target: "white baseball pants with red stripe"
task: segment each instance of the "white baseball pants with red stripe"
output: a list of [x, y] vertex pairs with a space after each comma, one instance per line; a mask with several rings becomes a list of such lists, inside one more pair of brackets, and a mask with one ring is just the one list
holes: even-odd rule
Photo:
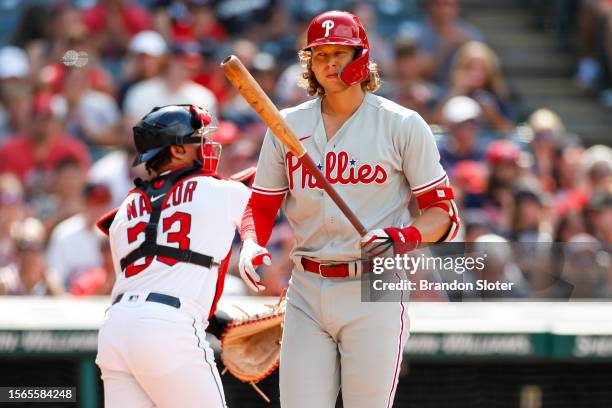
[[164, 304], [144, 301], [145, 295], [132, 302], [129, 296], [124, 296], [121, 301], [108, 309], [105, 321], [99, 332], [96, 363], [100, 367], [104, 384], [104, 399], [106, 408], [174, 407], [189, 408], [226, 408], [222, 384], [214, 359], [213, 351], [205, 338], [204, 326], [197, 313], [190, 313], [182, 306], [180, 310]]
[[[336, 279], [322, 277], [313, 273], [294, 270], [287, 295], [288, 302], [281, 348], [280, 379], [280, 395], [282, 408], [334, 408], [341, 388], [344, 408], [392, 408], [405, 342], [408, 336], [408, 319], [406, 302], [361, 302], [361, 283], [359, 278]], [[406, 301], [409, 295], [406, 291], [397, 298]]]

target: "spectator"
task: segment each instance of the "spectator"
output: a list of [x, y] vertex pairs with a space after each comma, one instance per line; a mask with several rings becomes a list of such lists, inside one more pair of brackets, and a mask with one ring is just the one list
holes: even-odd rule
[[19, 222], [26, 217], [27, 211], [24, 199], [24, 191], [21, 183], [16, 176], [9, 174], [2, 174], [0, 177], [0, 267], [15, 261], [15, 250], [13, 241], [10, 236], [11, 228], [15, 222]]
[[603, 145], [594, 145], [587, 149], [583, 154], [580, 160], [583, 173], [587, 176], [587, 183], [589, 191], [593, 192], [602, 191], [600, 192], [612, 191], [612, 150], [610, 147]]
[[476, 296], [480, 298], [522, 298], [529, 297], [530, 293], [529, 283], [525, 279], [520, 268], [513, 260], [512, 248], [509, 242], [504, 238], [495, 234], [487, 234], [479, 236], [475, 239], [473, 248], [474, 252], [487, 254], [484, 258], [484, 269], [471, 271], [467, 276], [471, 276], [473, 280], [483, 279], [491, 282], [512, 283], [511, 290], [502, 291], [484, 290], [479, 293], [467, 294], [470, 296]]
[[28, 133], [11, 136], [0, 148], [0, 173], [13, 173], [19, 177], [28, 191], [38, 189], [43, 187], [47, 173], [63, 160], [72, 159], [78, 162], [82, 171], [87, 171], [90, 163], [90, 158], [86, 147], [82, 142], [64, 135], [56, 117], [57, 113], [52, 105], [51, 96], [44, 94], [39, 94], [34, 99], [32, 109], [32, 115]]
[[463, 21], [459, 20], [460, 5], [458, 0], [426, 0], [425, 5], [428, 17], [421, 26], [417, 38], [420, 50], [424, 53], [424, 60], [423, 71], [426, 77], [441, 85], [448, 84], [452, 61], [457, 50], [467, 41], [482, 41], [482, 36], [476, 28]]
[[587, 89], [608, 89], [601, 94], [605, 106], [612, 108], [612, 2], [605, 0], [581, 0], [578, 15], [578, 46], [580, 57], [576, 78], [578, 85]]
[[51, 234], [49, 242], [48, 253], [49, 262], [58, 275], [65, 287], [69, 288], [73, 281], [83, 272], [101, 265], [102, 261], [95, 224], [101, 216], [105, 214], [110, 208], [110, 204], [112, 199], [111, 194], [107, 187], [103, 185], [88, 184], [83, 191], [85, 203], [83, 210], [79, 213], [58, 224]]
[[125, 53], [132, 36], [151, 27], [151, 17], [146, 9], [131, 0], [99, 0], [97, 3], [83, 12], [83, 19], [90, 36], [90, 41], [99, 52], [104, 63], [108, 65], [111, 72], [119, 73], [117, 65]]
[[295, 45], [302, 31], [300, 25], [295, 23], [288, 14], [285, 4], [279, 4], [270, 12], [272, 13], [266, 26], [266, 32], [265, 37], [260, 43], [261, 51], [273, 55], [280, 65], [285, 66], [295, 61], [296, 49], [302, 49], [295, 46]]
[[352, 11], [360, 20], [368, 34], [368, 39], [371, 49], [371, 59], [376, 62], [380, 72], [384, 75], [392, 72], [393, 58], [393, 51], [389, 41], [378, 35], [376, 14], [373, 6], [365, 1], [360, 0], [352, 7]]
[[610, 297], [612, 294], [612, 286], [607, 277], [611, 266], [609, 253], [606, 253], [601, 242], [594, 237], [585, 233], [574, 235], [564, 247], [564, 264], [562, 277], [573, 286], [571, 296], [577, 298]]
[[27, 82], [15, 81], [6, 82], [2, 81], [0, 84], [0, 144], [12, 134], [26, 133], [30, 119], [31, 95], [31, 88]]
[[62, 94], [57, 96], [57, 102], [65, 111], [65, 119], [68, 132], [81, 140], [89, 146], [90, 152], [95, 159], [100, 155], [99, 146], [115, 146], [118, 142], [118, 138], [120, 119], [120, 113], [114, 98], [108, 94], [94, 90], [89, 86], [87, 68], [74, 67], [67, 70], [63, 83]]
[[7, 295], [32, 295], [36, 296], [53, 295], [58, 295], [63, 293], [61, 285], [52, 271], [47, 265], [44, 254], [45, 231], [43, 226], [36, 218], [27, 218], [22, 221], [15, 223], [11, 229], [11, 235], [16, 249], [17, 259], [16, 263], [0, 268], [0, 294]]
[[423, 57], [419, 51], [416, 43], [411, 37], [399, 37], [395, 42], [394, 52], [395, 54], [395, 61], [392, 72], [393, 76], [386, 86], [383, 82], [383, 93], [388, 97], [405, 107], [417, 111], [428, 123], [432, 123], [432, 112], [437, 100], [440, 96], [440, 88], [434, 84], [423, 79], [421, 74]]
[[0, 48], [0, 81], [4, 82], [12, 80], [27, 80], [30, 72], [28, 57], [24, 50], [16, 46], [9, 45]]
[[30, 89], [29, 82], [30, 69], [27, 55], [21, 48], [14, 46], [5, 46], [0, 49], [0, 142], [11, 133], [17, 133], [25, 131], [26, 126], [28, 119], [30, 99]]
[[498, 60], [492, 49], [482, 42], [468, 42], [459, 49], [454, 59], [450, 76], [450, 88], [446, 99], [460, 95], [469, 96], [478, 102], [482, 110], [482, 118], [486, 129], [501, 133], [510, 133], [514, 127], [507, 98], [507, 88], [500, 69]]
[[158, 33], [154, 31], [142, 31], [134, 36], [131, 40], [128, 49], [129, 53], [125, 61], [121, 78], [122, 82], [119, 87], [118, 99], [120, 107], [123, 107], [125, 96], [128, 90], [136, 83], [159, 76], [163, 69], [164, 60], [168, 50], [165, 39]]
[[47, 186], [37, 194], [30, 198], [33, 205], [36, 217], [42, 221], [47, 231], [52, 231], [55, 226], [60, 222], [76, 214], [82, 210], [84, 205], [82, 194], [85, 183], [85, 175], [80, 168], [78, 162], [70, 158], [68, 158], [59, 162], [52, 170], [49, 175], [49, 182]]
[[560, 218], [557, 224], [554, 236], [554, 242], [568, 242], [576, 236], [586, 233], [586, 226], [581, 212], [568, 212]]
[[555, 157], [560, 149], [566, 142], [566, 131], [560, 117], [551, 110], [543, 108], [537, 110], [529, 116], [528, 123], [532, 131], [533, 137], [531, 143], [531, 147], [534, 157], [534, 171], [545, 191], [549, 192], [553, 192], [556, 187], [553, 173], [555, 161]]
[[581, 211], [587, 202], [589, 197], [588, 192], [585, 187], [585, 175], [581, 166], [581, 158], [585, 149], [579, 146], [568, 145], [562, 148], [555, 157], [554, 170], [553, 174], [556, 185], [556, 189], [554, 194], [556, 215], [562, 215], [571, 211]]
[[448, 171], [452, 173], [454, 165], [463, 160], [482, 161], [484, 158], [484, 146], [479, 133], [477, 122], [481, 115], [481, 107], [472, 99], [465, 96], [457, 96], [448, 100], [443, 108], [442, 113], [444, 122], [448, 129], [449, 134], [440, 148], [441, 164]]
[[520, 185], [516, 187], [514, 194], [514, 207], [512, 211], [512, 216], [510, 236], [513, 241], [522, 242], [552, 242], [552, 230], [549, 201], [546, 195], [540, 191], [534, 186], [524, 185]]
[[217, 102], [213, 93], [206, 88], [190, 80], [193, 74], [194, 69], [198, 67], [200, 57], [199, 52], [199, 47], [197, 43], [176, 43], [172, 45], [166, 68], [160, 76], [145, 80], [136, 84], [127, 92], [124, 107], [128, 128], [132, 126], [155, 107], [178, 103], [183, 104], [195, 104], [205, 107], [215, 116], [217, 109]]
[[482, 163], [469, 160], [464, 160], [457, 163], [454, 167], [450, 176], [455, 196], [455, 200], [460, 207], [460, 213], [462, 209], [475, 208], [482, 208], [485, 197], [484, 194], [487, 186], [488, 172], [486, 166]]
[[594, 236], [602, 242], [608, 245], [612, 243], [612, 193], [609, 191], [596, 192], [591, 198], [585, 210], [586, 223], [587, 227], [587, 232]]
[[78, 275], [72, 282], [69, 290], [70, 294], [77, 296], [109, 296], [111, 292], [116, 279], [113, 263], [112, 255], [110, 249], [110, 244], [107, 237], [99, 234], [98, 237], [100, 253], [101, 253], [102, 264], [91, 269], [85, 271]]
[[510, 229], [513, 204], [514, 187], [522, 174], [522, 170], [519, 164], [520, 154], [520, 149], [512, 142], [505, 140], [496, 140], [488, 145], [485, 154], [486, 160], [490, 173], [487, 184], [486, 191], [486, 199], [483, 205], [483, 209], [486, 215], [486, 219], [500, 231], [504, 231]]
[[173, 27], [172, 39], [175, 41], [200, 41], [205, 39], [213, 41], [218, 44], [222, 44], [226, 41], [228, 36], [224, 26], [217, 21], [217, 15], [213, 6], [213, 2], [208, 0], [186, 0], [185, 12], [182, 16], [182, 18], [177, 20]]

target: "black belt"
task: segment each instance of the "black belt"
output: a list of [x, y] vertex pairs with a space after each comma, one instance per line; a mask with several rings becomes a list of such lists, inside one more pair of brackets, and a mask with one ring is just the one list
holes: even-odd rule
[[[151, 292], [153, 293], [149, 293], [145, 300], [146, 301], [159, 303], [167, 305], [178, 309], [181, 305], [180, 299], [176, 297], [168, 295], [157, 293]], [[119, 294], [112, 303], [113, 305], [119, 302], [123, 298], [124, 294]], [[129, 295], [132, 296], [139, 296], [137, 295]]]

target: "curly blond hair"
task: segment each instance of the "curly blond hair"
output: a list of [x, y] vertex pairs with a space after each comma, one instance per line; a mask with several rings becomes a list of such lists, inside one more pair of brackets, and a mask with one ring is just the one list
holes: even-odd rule
[[[298, 58], [303, 70], [301, 77], [298, 81], [298, 86], [306, 90], [309, 96], [321, 96], [325, 94], [325, 90], [318, 82], [312, 69], [312, 52], [303, 50], [298, 52]], [[366, 92], [374, 92], [380, 88], [381, 81], [376, 62], [368, 61], [370, 73], [368, 78], [360, 84], [363, 91]]]

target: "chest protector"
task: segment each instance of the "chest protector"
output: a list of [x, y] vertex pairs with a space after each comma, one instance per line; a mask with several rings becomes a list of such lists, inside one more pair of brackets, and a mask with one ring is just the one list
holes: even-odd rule
[[[145, 228], [145, 240], [140, 246], [132, 251], [126, 256], [120, 260], [121, 269], [124, 271], [131, 264], [141, 258], [159, 256], [173, 259], [181, 262], [194, 264], [209, 268], [217, 264], [211, 256], [195, 252], [189, 249], [183, 249], [157, 244], [157, 237], [158, 225], [163, 205], [166, 200], [166, 195], [171, 191], [172, 187], [184, 179], [202, 172], [201, 167], [197, 166], [178, 170], [165, 175], [159, 176], [152, 180], [146, 181], [139, 179], [135, 180], [136, 189], [144, 193], [151, 209], [150, 218]], [[152, 201], [152, 197], [161, 198]]]

